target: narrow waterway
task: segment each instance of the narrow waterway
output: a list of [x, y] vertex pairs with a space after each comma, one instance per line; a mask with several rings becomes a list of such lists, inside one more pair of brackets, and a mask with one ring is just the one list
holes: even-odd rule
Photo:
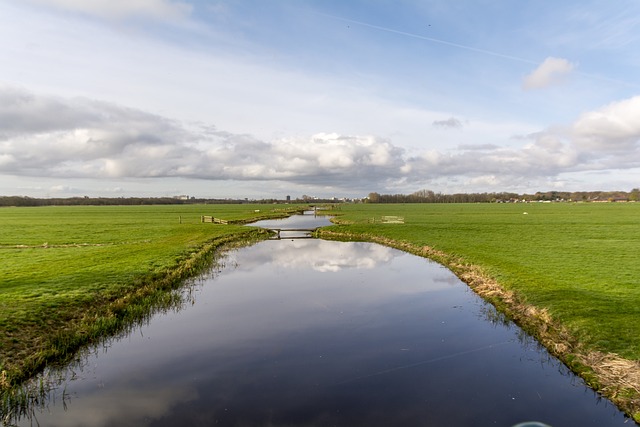
[[276, 235], [278, 239], [283, 238], [304, 238], [311, 237], [311, 230], [332, 224], [328, 216], [317, 215], [315, 211], [308, 211], [303, 214], [291, 216], [287, 218], [257, 221], [253, 223], [248, 224], [248, 226], [255, 226], [274, 230], [275, 229], [280, 230]]
[[403, 425], [440, 426], [509, 426], [532, 419], [554, 426], [618, 426], [634, 424], [605, 399], [601, 399], [511, 322], [506, 321], [445, 268], [428, 260], [375, 244], [334, 242], [312, 239], [285, 239], [267, 241], [229, 253], [219, 271], [204, 276], [186, 290], [190, 302], [180, 310], [157, 315], [146, 325], [103, 348], [97, 348], [67, 372], [68, 379], [32, 417], [22, 419], [18, 425], [107, 427], [112, 426], [263, 426], [380, 426]]

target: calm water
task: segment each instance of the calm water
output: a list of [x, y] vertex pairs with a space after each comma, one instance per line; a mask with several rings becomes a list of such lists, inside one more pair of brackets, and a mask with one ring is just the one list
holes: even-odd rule
[[332, 224], [327, 216], [315, 215], [311, 210], [302, 215], [295, 215], [282, 219], [264, 220], [251, 223], [250, 226], [257, 226], [267, 228], [298, 229], [309, 228], [309, 229], [331, 225]]
[[283, 230], [279, 234], [280, 238], [292, 238], [311, 237], [310, 233], [298, 231], [285, 231], [288, 229], [314, 229], [320, 227], [327, 226], [332, 224], [327, 216], [317, 215], [311, 211], [309, 211], [302, 215], [294, 215], [284, 219], [264, 220], [255, 222], [247, 225]]
[[22, 425], [38, 422], [43, 426], [263, 426], [380, 426], [403, 425], [438, 426], [509, 426], [527, 420], [541, 421], [554, 426], [612, 426], [633, 425], [609, 402], [599, 398], [516, 327], [503, 320], [445, 268], [421, 258], [375, 244], [291, 239], [265, 242], [230, 253], [225, 262], [226, 267], [212, 277], [204, 277], [189, 290], [192, 302], [179, 311], [155, 316], [148, 325], [104, 348], [97, 349], [69, 374], [71, 378], [32, 420], [22, 420]]

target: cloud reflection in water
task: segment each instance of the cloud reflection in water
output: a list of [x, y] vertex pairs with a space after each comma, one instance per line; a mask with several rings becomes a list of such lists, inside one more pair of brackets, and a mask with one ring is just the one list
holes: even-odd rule
[[115, 342], [107, 350], [89, 358], [81, 378], [66, 385], [72, 397], [67, 411], [58, 404], [38, 415], [41, 425], [107, 427], [113, 425], [137, 426], [212, 425], [366, 425], [510, 425], [519, 420], [545, 417], [554, 425], [573, 425], [582, 420], [597, 421], [599, 426], [618, 425], [625, 419], [613, 407], [598, 408], [586, 388], [558, 373], [554, 363], [539, 363], [548, 357], [541, 350], [520, 344], [518, 328], [491, 320], [493, 311], [444, 267], [412, 255], [373, 244], [308, 240], [267, 241], [230, 253], [226, 269], [196, 286], [195, 304], [181, 311], [158, 316], [138, 332]]

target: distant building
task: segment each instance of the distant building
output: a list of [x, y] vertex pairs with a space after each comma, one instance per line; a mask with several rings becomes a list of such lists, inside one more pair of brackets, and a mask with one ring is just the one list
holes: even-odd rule
[[291, 201], [291, 196], [289, 195], [286, 196], [286, 201], [289, 202]]

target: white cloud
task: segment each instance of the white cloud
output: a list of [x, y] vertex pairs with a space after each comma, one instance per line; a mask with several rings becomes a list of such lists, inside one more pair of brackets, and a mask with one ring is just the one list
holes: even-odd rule
[[[552, 128], [518, 139], [519, 146], [506, 146], [499, 144], [461, 144], [455, 149], [433, 149], [410, 152], [396, 145], [391, 139], [368, 135], [349, 135], [330, 133], [262, 140], [250, 135], [227, 132], [205, 124], [189, 125], [157, 115], [104, 102], [81, 98], [64, 98], [38, 95], [6, 87], [0, 91], [0, 172], [22, 177], [52, 177], [59, 181], [66, 179], [126, 180], [139, 178], [180, 179], [233, 182], [266, 182], [322, 188], [341, 189], [349, 192], [386, 191], [399, 188], [402, 192], [428, 187], [443, 180], [465, 183], [476, 191], [478, 187], [489, 187], [500, 191], [523, 183], [586, 170], [629, 169], [640, 167], [640, 123], [634, 119], [640, 115], [640, 96], [620, 101], [581, 116], [569, 126]], [[65, 182], [50, 191], [65, 192], [78, 187]]]
[[[0, 104], [0, 170], [3, 192], [15, 193], [31, 177], [30, 187], [49, 189], [51, 175], [55, 183], [90, 192], [118, 186], [129, 192], [164, 194], [171, 187], [190, 194], [193, 182], [214, 194], [260, 195], [276, 187], [283, 194], [331, 194], [337, 188], [373, 191], [405, 192], [424, 185], [435, 190], [431, 182], [468, 184], [466, 190], [532, 180], [547, 173], [550, 181], [559, 174], [607, 167], [623, 176], [637, 160], [634, 123], [621, 115], [624, 108], [633, 117], [632, 101], [604, 109], [596, 108], [617, 99], [630, 98], [638, 55], [629, 49], [638, 38], [635, 2], [617, 9], [589, 7], [579, 4], [542, 7], [534, 20], [505, 20], [508, 38], [474, 39], [475, 49], [364, 26], [346, 27], [343, 22], [318, 15], [311, 4], [295, 9], [284, 3], [256, 8], [254, 2], [195, 2], [191, 0], [0, 0], [0, 23], [4, 36], [0, 44], [0, 81], [37, 92], [4, 90]], [[488, 33], [480, 28], [461, 27], [456, 8], [446, 8], [447, 21], [439, 18], [442, 40], [464, 40], [460, 30], [468, 35]], [[534, 96], [515, 91], [504, 81], [519, 81], [530, 71], [522, 86], [528, 89], [542, 88], [576, 76], [561, 92]], [[549, 129], [533, 136], [552, 122], [565, 123], [565, 130]], [[531, 56], [542, 59], [523, 74], [522, 67]], [[170, 29], [148, 24], [150, 19], [172, 24]], [[525, 45], [528, 53], [521, 58], [509, 55]], [[583, 19], [569, 19], [572, 11], [590, 13]], [[581, 58], [581, 70], [562, 57]], [[38, 92], [54, 93], [60, 97], [40, 96]], [[526, 139], [509, 139], [521, 134], [532, 135]], [[224, 180], [224, 185], [211, 185], [210, 180]], [[446, 55], [443, 49], [454, 49], [457, 55]], [[542, 61], [552, 51], [564, 52]], [[474, 67], [461, 68], [460, 63], [475, 63]]]
[[[0, 89], [0, 128], [5, 129], [0, 141], [0, 150], [3, 172], [27, 176], [50, 176], [76, 178], [124, 178], [181, 177], [220, 180], [286, 180], [299, 183], [317, 182], [348, 182], [376, 180], [378, 175], [383, 179], [397, 174], [397, 170], [403, 163], [403, 150], [386, 140], [370, 136], [348, 136], [322, 133], [307, 137], [289, 138], [266, 142], [247, 135], [218, 131], [213, 127], [200, 125], [188, 127], [160, 116], [103, 102], [79, 98], [66, 99], [47, 96], [39, 96], [17, 89]], [[60, 121], [49, 120], [60, 111]]]
[[69, 11], [78, 12], [97, 17], [109, 19], [123, 19], [133, 17], [141, 18], [139, 17], [150, 18], [160, 20], [172, 20], [181, 19], [191, 14], [192, 6], [185, 2], [170, 0], [28, 0], [34, 3], [51, 6]]
[[620, 101], [614, 102], [598, 110], [582, 114], [578, 120], [573, 124], [572, 130], [576, 144], [586, 150], [594, 150], [620, 153], [625, 156], [638, 149], [640, 140], [640, 95]]
[[449, 119], [443, 120], [439, 120], [433, 121], [432, 125], [436, 127], [449, 128], [461, 129], [463, 126], [462, 122], [458, 119], [454, 117], [450, 117]]
[[571, 73], [575, 67], [574, 64], [565, 59], [561, 58], [548, 57], [547, 59], [530, 74], [525, 77], [523, 83], [523, 89], [538, 89], [561, 83], [567, 75]]

